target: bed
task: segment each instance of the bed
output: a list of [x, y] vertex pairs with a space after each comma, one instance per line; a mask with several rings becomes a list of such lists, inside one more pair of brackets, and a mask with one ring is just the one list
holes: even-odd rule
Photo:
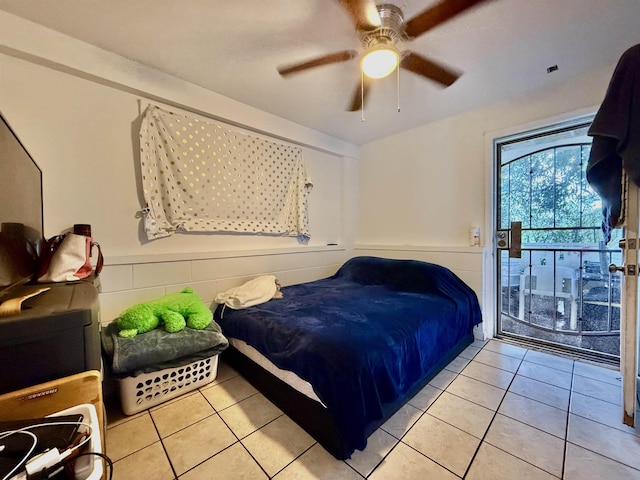
[[473, 327], [481, 322], [481, 314], [476, 294], [447, 268], [438, 265], [412, 260], [395, 260], [372, 257], [355, 257], [346, 262], [333, 277], [283, 288], [284, 298], [239, 310], [218, 306], [215, 316], [231, 346], [222, 356], [240, 373], [319, 442], [323, 447], [338, 459], [349, 458], [356, 449], [363, 450], [370, 435], [425, 385], [448, 363], [473, 341]]

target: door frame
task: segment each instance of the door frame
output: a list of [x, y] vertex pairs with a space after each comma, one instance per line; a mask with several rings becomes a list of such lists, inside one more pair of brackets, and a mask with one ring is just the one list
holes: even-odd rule
[[482, 293], [483, 327], [484, 338], [489, 339], [496, 336], [497, 316], [500, 312], [497, 303], [496, 281], [498, 273], [496, 267], [497, 263], [496, 254], [497, 250], [495, 234], [498, 224], [494, 203], [497, 191], [497, 166], [495, 161], [496, 155], [497, 141], [514, 137], [524, 136], [528, 133], [550, 131], [568, 123], [578, 123], [592, 120], [599, 106], [593, 106], [587, 108], [502, 129], [486, 132], [484, 136], [485, 151], [484, 155], [485, 165], [485, 217], [484, 228], [486, 233], [483, 254], [483, 289]]
[[623, 412], [622, 419], [624, 424], [634, 427], [637, 404], [637, 378], [639, 374], [638, 351], [638, 251], [640, 212], [640, 188], [632, 183], [625, 174], [624, 178], [626, 182], [623, 189], [626, 193], [624, 201], [625, 218], [624, 222], [625, 232], [625, 245], [623, 249], [623, 266], [626, 270], [623, 276], [622, 292], [621, 327], [621, 339], [620, 368], [623, 378]]

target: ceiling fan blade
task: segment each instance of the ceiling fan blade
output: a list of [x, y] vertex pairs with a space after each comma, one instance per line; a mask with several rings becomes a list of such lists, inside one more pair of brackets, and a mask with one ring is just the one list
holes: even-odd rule
[[338, 52], [331, 54], [325, 55], [314, 59], [299, 63], [283, 67], [279, 67], [278, 71], [283, 77], [291, 74], [320, 66], [347, 61], [354, 58], [358, 55], [358, 52], [354, 50], [347, 50], [345, 51]]
[[[371, 83], [365, 79], [363, 85], [359, 83], [354, 92], [348, 111], [358, 111], [362, 109], [363, 105], [366, 102]], [[364, 103], [363, 102], [364, 98]]]
[[339, 2], [347, 11], [351, 17], [355, 27], [358, 28], [370, 29], [379, 27], [381, 24], [381, 20], [374, 0], [339, 0]]
[[400, 65], [403, 68], [412, 72], [430, 79], [445, 86], [449, 86], [455, 82], [459, 77], [460, 73], [454, 71], [442, 65], [411, 52], [404, 55]]
[[405, 23], [405, 33], [410, 38], [414, 38], [420, 35], [472, 7], [487, 0], [443, 0], [417, 15]]

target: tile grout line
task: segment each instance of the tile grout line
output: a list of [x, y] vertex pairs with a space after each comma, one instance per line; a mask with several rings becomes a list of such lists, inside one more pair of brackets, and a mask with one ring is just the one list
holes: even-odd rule
[[167, 460], [173, 473], [174, 479], [178, 479], [177, 472], [169, 455], [165, 445], [162, 437], [159, 430], [149, 408], [147, 411], [150, 418], [155, 429]]
[[[402, 440], [417, 423], [427, 414], [429, 409], [445, 391], [448, 386], [461, 374], [451, 370], [446, 370], [456, 375], [453, 380], [447, 384], [447, 386], [442, 390], [432, 385], [431, 386], [436, 389], [440, 391], [434, 401], [430, 403], [428, 407], [424, 411], [417, 409], [421, 412], [417, 419], [411, 425], [403, 435], [399, 438], [387, 431], [382, 428], [382, 426], [378, 427], [397, 440], [396, 444], [394, 446], [373, 469], [366, 478], [369, 478], [388, 456], [397, 448], [398, 444], [402, 443], [404, 445], [436, 464], [457, 477], [460, 478], [458, 475], [453, 472], [448, 468], [416, 449], [410, 445], [402, 441]], [[474, 357], [484, 348], [484, 344], [475, 355], [474, 353]], [[473, 359], [467, 359], [469, 364]], [[410, 405], [410, 400], [406, 403]], [[413, 408], [418, 408], [412, 405], [411, 405]], [[429, 383], [424, 386], [430, 385]], [[446, 365], [443, 369], [446, 369]], [[467, 357], [461, 357], [466, 358]]]
[[381, 466], [384, 461], [391, 453], [401, 441], [397, 439], [397, 438], [385, 431], [387, 434], [394, 438], [395, 442], [392, 448], [380, 459], [366, 476], [362, 476], [366, 479], [370, 478], [371, 475]]
[[[454, 393], [446, 390], [455, 380], [458, 376], [462, 375], [463, 377], [471, 379], [478, 382], [501, 390], [508, 391], [508, 390], [494, 385], [486, 382], [482, 380], [466, 375], [461, 372], [459, 373], [448, 370], [453, 373], [456, 373], [456, 377], [452, 381], [448, 383], [444, 389], [441, 389], [432, 385], [435, 389], [436, 388], [442, 392], [437, 396], [439, 397], [441, 393], [447, 391], [449, 394], [462, 399], [468, 401], [473, 404], [491, 410], [487, 407], [470, 399], [460, 396]], [[483, 365], [498, 369], [504, 371], [508, 373], [513, 373], [513, 377], [510, 382], [509, 387], [514, 380], [517, 373], [507, 371], [493, 366], [478, 362]]]
[[[471, 461], [468, 466], [464, 476], [466, 476], [474, 461], [478, 451], [484, 442], [485, 443], [486, 436], [497, 415], [499, 414], [499, 410], [506, 397], [506, 393], [512, 393], [517, 395], [522, 396], [514, 392], [510, 392], [509, 389], [511, 386], [517, 375], [517, 371], [516, 371], [509, 385], [505, 391], [505, 394], [502, 399], [500, 403], [495, 411], [491, 421], [485, 432], [477, 449], [473, 456]], [[487, 444], [521, 461], [530, 465], [535, 468], [551, 475], [554, 477], [559, 478], [554, 475], [546, 470], [518, 456], [504, 450], [492, 444], [487, 442]], [[522, 424], [553, 436], [559, 438], [532, 425], [522, 422], [517, 419], [512, 419]], [[524, 357], [522, 357], [518, 370], [524, 361]], [[538, 401], [527, 397], [523, 397], [533, 401]], [[551, 407], [556, 408], [557, 407], [539, 402]], [[563, 458], [563, 471], [564, 469], [564, 456]], [[564, 441], [566, 449], [566, 437]], [[568, 408], [567, 413], [568, 415]]]
[[[347, 467], [352, 469], [355, 473], [364, 479], [365, 479], [369, 476], [368, 475], [366, 476], [361, 473], [351, 465], [345, 460], [341, 460], [341, 462], [347, 466]], [[372, 471], [376, 469], [379, 464], [376, 464], [376, 465]]]
[[[416, 452], [454, 475], [459, 478], [463, 478], [458, 475], [449, 468], [422, 452], [418, 450], [411, 445], [402, 441], [402, 439], [399, 439], [397, 444], [394, 446], [394, 450], [400, 442], [402, 444]], [[420, 415], [420, 416], [405, 433], [402, 437], [403, 439], [415, 424], [425, 415], [427, 415], [427, 410]], [[438, 418], [431, 415], [432, 418]]]
[[[541, 383], [566, 390], [571, 390], [568, 388], [566, 388], [553, 383], [530, 376], [524, 374], [520, 374], [520, 376], [528, 379], [537, 381]], [[571, 379], [570, 384], [571, 385], [572, 384], [572, 380]], [[566, 373], [570, 373], [568, 372], [563, 372]], [[559, 370], [556, 371], [560, 372]]]
[[[614, 386], [616, 385], [592, 377], [588, 377], [575, 373], [575, 366], [572, 376], [572, 388], [570, 394], [570, 400], [569, 409], [567, 412], [568, 417], [567, 420], [567, 429], [565, 445], [565, 452], [563, 464], [563, 475], [564, 473], [564, 464], [566, 460], [567, 443], [586, 450], [620, 464], [628, 466], [630, 468], [635, 469], [635, 468], [614, 458], [608, 456], [601, 452], [596, 451], [574, 443], [569, 441], [568, 437], [569, 421], [572, 414], [576, 416], [598, 424], [610, 428], [612, 428], [621, 432], [633, 435], [633, 434], [590, 418], [577, 414], [573, 414], [571, 411], [571, 403], [573, 400], [573, 380], [576, 375], [580, 377], [585, 378], [609, 385]], [[579, 392], [574, 392], [578, 394], [620, 407], [620, 406], [606, 400]]]
[[[227, 423], [207, 398], [202, 394], [205, 399], [217, 413], [221, 420], [236, 438], [238, 443], [240, 444], [256, 463], [269, 479], [274, 478], [269, 475], [259, 461], [254, 456], [244, 444], [241, 440], [246, 438], [282, 417], [285, 416], [284, 412], [269, 421], [242, 438], [239, 437]], [[284, 466], [284, 467], [274, 474], [274, 476], [280, 473], [285, 468], [318, 443], [319, 442], [315, 441], [310, 447], [306, 449]], [[223, 411], [236, 405], [247, 399], [260, 394], [257, 390], [256, 392], [220, 410]], [[232, 378], [242, 377], [239, 374]], [[220, 452], [219, 452], [208, 459], [212, 458]], [[225, 382], [220, 382], [219, 385]]]
[[[569, 403], [566, 412], [567, 417], [567, 422], [565, 428], [565, 438], [563, 439], [564, 445], [564, 451], [562, 469], [562, 475], [564, 475], [566, 456], [567, 443], [574, 444], [568, 440], [568, 431], [569, 425], [568, 427], [569, 418], [571, 414], [570, 409], [571, 402], [573, 399], [573, 395], [574, 391], [573, 388], [573, 384], [574, 376], [578, 376], [581, 377], [600, 382], [601, 383], [606, 384], [611, 386], [615, 386], [615, 384], [611, 384], [598, 379], [597, 378], [589, 377], [575, 373], [575, 366], [576, 360], [571, 360], [573, 361], [571, 369], [573, 371], [569, 372], [565, 370], [558, 369], [552, 366], [541, 363], [532, 362], [528, 362], [537, 365], [561, 372], [571, 374], [571, 381], [570, 388], [566, 389], [553, 384], [550, 384], [542, 380], [530, 377], [525, 377], [527, 378], [556, 387], [564, 389], [569, 391]], [[583, 447], [576, 445], [594, 453], [600, 455], [613, 461], [617, 463], [625, 465], [633, 469], [636, 469], [631, 466], [620, 461], [603, 454], [603, 453]], [[516, 395], [523, 396], [523, 397], [533, 401], [536, 401], [550, 407], [555, 408], [559, 410], [563, 410], [554, 405], [550, 405], [546, 403], [521, 395], [515, 392], [510, 392]], [[577, 414], [573, 414], [586, 419], [604, 426], [611, 428], [616, 428], [611, 426], [589, 418]], [[547, 471], [539, 467], [528, 462], [527, 461], [508, 452], [504, 452], [514, 457], [539, 469], [546, 472]], [[588, 397], [608, 403], [615, 405], [614, 403], [603, 400], [596, 397], [578, 392], [574, 392]], [[523, 424], [540, 431], [545, 433], [549, 433], [536, 427], [520, 421], [517, 419], [513, 419]], [[625, 430], [616, 429], [623, 433], [626, 433], [633, 436], [633, 433], [623, 431]], [[521, 360], [521, 366], [524, 361], [526, 361], [524, 356]], [[514, 379], [518, 375], [517, 371], [514, 375]], [[506, 390], [509, 394], [509, 392], [510, 385]], [[492, 365], [487, 365], [495, 368], [499, 368]], [[498, 352], [494, 352], [494, 353], [502, 354]], [[450, 394], [455, 395], [455, 394], [449, 392]], [[473, 378], [472, 376], [467, 378]], [[482, 380], [474, 379], [478, 381]], [[477, 402], [476, 405], [480, 405]], [[498, 413], [496, 409], [496, 415]], [[493, 424], [493, 418], [491, 422]], [[484, 443], [484, 437], [482, 441]], [[493, 446], [497, 449], [498, 447]], [[540, 353], [545, 353], [544, 351]], [[503, 451], [505, 450], [499, 449]], [[488, 350], [491, 351], [493, 350]], [[486, 365], [488, 364], [483, 364]], [[513, 383], [513, 378], [512, 381]], [[487, 382], [482, 382], [485, 383]], [[492, 384], [487, 384], [490, 385]], [[503, 400], [504, 402], [504, 397]], [[474, 403], [476, 402], [471, 402]], [[495, 419], [495, 414], [494, 417]], [[560, 437], [555, 437], [558, 438]]]
[[[187, 428], [194, 425], [199, 422], [215, 415], [217, 415], [225, 426], [236, 439], [236, 441], [219, 451], [203, 460], [182, 473], [183, 475], [213, 458], [236, 444], [240, 444], [242, 447], [251, 457], [265, 474], [269, 478], [269, 476], [260, 463], [251, 453], [242, 442], [241, 440], [220, 414], [220, 413], [211, 403], [199, 388], [198, 392], [211, 407], [214, 411], [214, 413], [207, 416], [167, 436], [166, 438]], [[220, 410], [221, 411], [236, 405], [246, 399], [244, 399], [239, 401]], [[260, 429], [258, 428], [243, 438], [245, 438]], [[171, 463], [168, 453], [165, 448], [165, 452], [170, 463]], [[252, 398], [251, 397], [258, 394], [260, 392], [257, 392], [246, 398]], [[262, 426], [264, 426], [276, 419], [274, 419]], [[233, 377], [226, 380], [230, 380], [237, 377]], [[224, 383], [224, 381], [217, 384], [218, 385]], [[281, 415], [275, 418], [279, 418], [283, 415]]]
[[[263, 472], [267, 478], [271, 478], [260, 463], [247, 448], [242, 442], [242, 441], [211, 403], [205, 395], [198, 389], [200, 393], [218, 415], [225, 426], [231, 431], [232, 435], [236, 438], [236, 442], [235, 442], [219, 452], [218, 452], [199, 464], [199, 465], [221, 453], [237, 443], [241, 445], [241, 446], [254, 461]], [[222, 411], [235, 405], [241, 402], [241, 401], [231, 405], [220, 411]], [[242, 438], [245, 438], [252, 434], [259, 429], [256, 429], [248, 435]], [[259, 428], [261, 428], [275, 420], [275, 418], [268, 423]], [[255, 394], [249, 396], [248, 398], [258, 394], [260, 392], [256, 392]], [[219, 385], [225, 382], [221, 382], [216, 385]], [[235, 376], [231, 378], [236, 378], [239, 374]], [[197, 465], [193, 467], [195, 469]], [[280, 418], [281, 416], [275, 417]]]
[[[214, 455], [207, 460], [214, 457], [223, 451], [238, 443], [254, 461], [263, 472], [267, 478], [271, 478], [261, 464], [248, 449], [244, 444], [241, 439], [233, 430], [227, 423], [218, 411], [218, 415], [225, 426], [229, 429], [236, 439], [237, 441], [227, 447]], [[265, 424], [242, 438], [246, 438], [262, 428], [267, 425], [279, 418], [285, 413], [283, 413]], [[237, 402], [237, 403], [225, 408], [230, 408], [231, 406], [236, 405], [241, 402]], [[246, 398], [249, 398], [254, 395], [250, 395], [252, 396]]]
[[569, 424], [571, 408], [573, 397], [573, 387], [575, 367], [575, 359], [572, 368], [569, 395], [569, 400], [566, 413], [567, 415], [565, 430], [564, 449], [563, 454], [562, 467], [561, 471], [562, 475], [561, 478], [564, 478], [565, 471], [566, 467], [567, 453], [568, 435], [569, 431]]
[[[113, 460], [114, 465], [122, 460], [123, 460], [130, 457], [135, 454], [140, 452], [146, 448], [148, 448], [153, 445], [160, 442], [161, 444], [162, 440], [159, 434], [158, 435], [158, 439], [143, 447], [138, 448], [138, 449], [128, 453], [123, 457], [122, 457], [117, 460]], [[143, 415], [135, 418], [136, 421], [138, 418], [142, 418], [145, 416]], [[143, 411], [148, 413], [148, 410]], [[152, 422], [153, 424], [153, 419]], [[154, 427], [155, 429], [155, 424]], [[157, 429], [156, 432], [157, 434]]]
[[[618, 459], [612, 457], [600, 451], [567, 440], [566, 443], [570, 444], [574, 446], [590, 452], [607, 459], [617, 464], [626, 466], [627, 467], [640, 472], [640, 469], [630, 465]], [[634, 434], [622, 431], [610, 426], [582, 416], [570, 413], [570, 415], [574, 415], [591, 422], [596, 423], [605, 427], [614, 429], [623, 434], [635, 436]]]
[[[427, 409], [423, 410], [407, 402], [402, 408], [407, 405], [411, 406], [420, 412], [418, 417], [402, 435], [401, 437], [398, 437], [391, 432], [383, 428], [384, 424], [377, 428], [382, 430], [386, 433], [391, 436], [399, 442], [403, 441], [402, 440], [418, 421], [426, 414], [429, 407], [444, 393], [444, 390], [437, 389], [441, 391], [440, 392], [434, 401], [427, 408]], [[393, 416], [386, 420], [387, 421], [391, 419]], [[401, 410], [397, 410], [399, 411], [395, 413], [397, 413]]]
[[464, 477], [465, 476], [461, 477], [450, 469], [437, 461], [433, 459], [424, 453], [418, 450], [412, 446], [404, 442], [400, 441], [397, 443], [401, 443], [404, 445], [427, 459], [453, 475], [458, 478], [463, 479]]
[[[517, 369], [503, 395], [501, 400], [493, 413], [491, 420], [488, 425], [477, 447], [468, 464], [462, 477], [464, 479], [467, 475], [476, 457], [479, 450], [484, 443], [488, 432], [490, 429], [495, 419], [498, 414], [498, 411], [504, 401], [509, 388], [513, 382], [517, 374]], [[520, 363], [518, 369], [522, 363], [523, 359], [520, 359]]]
[[[200, 394], [213, 410], [213, 412], [208, 414], [201, 418], [172, 432], [164, 437], [161, 436], [157, 427], [156, 429], [161, 440], [168, 438], [193, 426], [202, 421], [211, 417], [215, 415], [219, 415], [216, 409], [209, 403], [204, 395]], [[153, 422], [155, 427], [155, 421], [153, 420], [153, 416], [151, 410], [149, 410], [149, 413]], [[194, 395], [190, 395], [187, 397], [182, 398], [184, 399], [194, 396], [200, 391], [194, 393]]]
[[[505, 392], [499, 405], [498, 405], [488, 426], [476, 449], [462, 478], [463, 478], [467, 475], [470, 468], [474, 461], [478, 451], [481, 446], [485, 441], [485, 437], [489, 430], [498, 413], [498, 411], [503, 402], [506, 395], [509, 391], [509, 389], [517, 374], [517, 372], [524, 361], [524, 355], [522, 358], [510, 357], [520, 361], [519, 362], [518, 369], [514, 372], [510, 372], [506, 370], [503, 370], [509, 373], [513, 373], [513, 376], [509, 385], [506, 389], [500, 389], [505, 391]], [[402, 441], [402, 440], [407, 434], [410, 429], [426, 414], [428, 414], [428, 407], [418, 418], [407, 431], [403, 435], [398, 441], [398, 443], [402, 443], [408, 447], [415, 451], [421, 455], [432, 461], [446, 470], [457, 476], [459, 476], [453, 472], [448, 468], [436, 461], [431, 458], [427, 455], [417, 450], [410, 445]], [[495, 448], [497, 448], [507, 454], [534, 467], [535, 468], [544, 472], [549, 473], [545, 470], [517, 456], [491, 445]], [[448, 383], [444, 390], [441, 390], [438, 396], [439, 397], [458, 376], [463, 374], [460, 372], [456, 372], [451, 370], [447, 370], [449, 371], [456, 374], [456, 375], [452, 381]], [[474, 356], [472, 359], [468, 359], [469, 361], [467, 364], [474, 360], [477, 355], [484, 349], [489, 342], [487, 342]], [[469, 433], [462, 430], [454, 425], [452, 425], [442, 419], [441, 421], [453, 427], [466, 433]], [[477, 403], [463, 397], [458, 397], [482, 407], [487, 408]], [[473, 379], [477, 381], [496, 388], [500, 388], [488, 383], [482, 381], [477, 379]], [[505, 354], [488, 349], [488, 351], [501, 355]], [[520, 422], [530, 427], [541, 431], [547, 433], [533, 426]], [[492, 365], [488, 365], [481, 362], [478, 362], [490, 367], [502, 370]], [[387, 457], [391, 452], [397, 445], [397, 443], [391, 451], [387, 453]], [[448, 391], [449, 394], [456, 396], [458, 396], [454, 394]], [[368, 475], [371, 475], [375, 471], [375, 467], [374, 470]], [[474, 378], [465, 376], [467, 375], [462, 375], [468, 378]], [[434, 400], [432, 404], [436, 401]], [[552, 406], [554, 408], [558, 408], [553, 406]], [[438, 418], [437, 416], [433, 418]], [[394, 438], [398, 438], [394, 436]], [[555, 475], [551, 475], [555, 477]], [[467, 357], [462, 357], [465, 358]], [[438, 387], [433, 387], [436, 388]], [[524, 397], [527, 398], [529, 397]], [[534, 399], [529, 399], [532, 400]]]
[[[281, 414], [272, 419], [253, 431], [241, 438], [238, 436], [221, 416], [220, 417], [223, 422], [237, 439], [237, 443], [239, 443], [251, 457], [265, 474], [270, 479], [274, 477], [314, 446], [319, 442], [315, 441], [306, 449], [279, 470], [272, 476], [267, 473], [267, 472], [258, 460], [244, 444], [242, 440], [247, 438], [267, 426], [287, 415], [281, 411]], [[260, 394], [257, 390], [255, 393], [233, 404], [228, 406], [221, 410], [222, 411], [232, 407], [247, 399]]]
[[[598, 419], [590, 418], [581, 414], [573, 412], [569, 412], [570, 414], [590, 421], [606, 427], [614, 429], [620, 432], [635, 436], [640, 437], [640, 430], [638, 433], [630, 432], [620, 428], [615, 427], [615, 426], [604, 423]], [[573, 393], [580, 395], [610, 404], [615, 406], [619, 408], [623, 408], [619, 405], [587, 395], [583, 394], [579, 392], [572, 392], [571, 398], [573, 397]]]
[[[179, 478], [164, 443], [164, 439], [168, 438], [184, 430], [193, 426], [202, 421], [217, 415], [222, 419], [217, 411], [201, 391], [199, 387], [197, 390], [191, 394], [184, 394], [183, 396], [175, 398], [169, 405], [178, 401], [197, 395], [203, 398], [206, 403], [213, 409], [213, 412], [206, 416], [169, 434], [165, 437], [161, 436], [159, 431], [151, 414], [151, 409], [149, 409], [149, 413], [156, 429], [168, 461], [174, 473], [174, 478], [177, 479]], [[230, 445], [222, 450], [193, 466], [180, 475], [185, 475], [188, 471], [192, 470], [232, 445]]]

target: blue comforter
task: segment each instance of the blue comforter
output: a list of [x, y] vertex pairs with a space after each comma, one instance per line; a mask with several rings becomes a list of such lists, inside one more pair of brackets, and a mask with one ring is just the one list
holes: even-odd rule
[[284, 298], [241, 310], [217, 308], [216, 319], [226, 336], [243, 340], [268, 358], [279, 368], [292, 371], [311, 384], [333, 418], [345, 449], [340, 455], [348, 458], [355, 449], [364, 449], [367, 437], [385, 420], [426, 384], [443, 366], [473, 340], [472, 327], [482, 321], [476, 294], [449, 270], [441, 266], [412, 260], [394, 260], [370, 257], [356, 257], [347, 262], [330, 278], [283, 288]]

